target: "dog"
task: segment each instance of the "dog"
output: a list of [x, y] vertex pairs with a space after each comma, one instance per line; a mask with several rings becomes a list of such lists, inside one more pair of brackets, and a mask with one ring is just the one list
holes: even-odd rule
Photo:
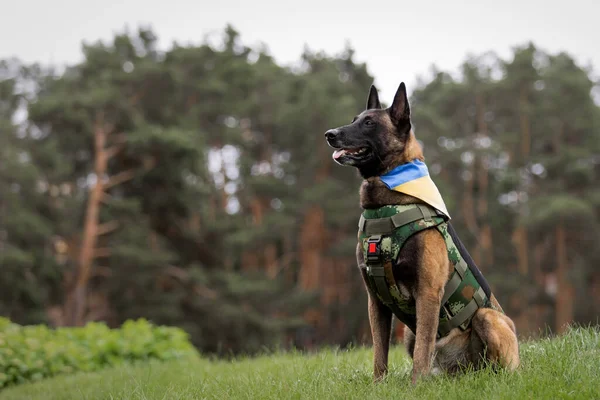
[[[466, 328], [456, 327], [443, 337], [439, 337], [437, 333], [445, 286], [454, 272], [454, 268], [448, 257], [446, 241], [436, 229], [424, 229], [409, 237], [400, 250], [397, 258], [393, 262], [393, 278], [400, 289], [414, 305], [416, 315], [414, 328], [405, 327], [404, 344], [413, 362], [412, 383], [437, 371], [456, 372], [469, 365], [476, 369], [487, 363], [510, 370], [516, 369], [519, 365], [519, 347], [514, 322], [504, 313], [493, 293], [489, 297], [489, 306], [477, 308]], [[366, 110], [355, 117], [350, 124], [329, 130], [325, 134], [327, 144], [334, 149], [333, 158], [339, 165], [356, 167], [363, 180], [360, 189], [360, 204], [363, 210], [376, 209], [384, 206], [397, 205], [424, 204], [423, 200], [403, 192], [392, 190], [383, 182], [381, 177], [395, 168], [412, 162], [424, 161], [423, 152], [413, 132], [410, 115], [410, 107], [404, 81], [398, 88], [390, 107], [382, 109], [376, 86], [371, 86], [367, 101]], [[373, 361], [373, 379], [379, 381], [386, 376], [388, 369], [388, 356], [393, 316], [392, 310], [381, 301], [368, 283], [364, 248], [359, 240], [356, 252], [357, 262], [368, 293], [368, 312], [374, 352]], [[467, 259], [472, 261], [460, 243], [459, 246]]]

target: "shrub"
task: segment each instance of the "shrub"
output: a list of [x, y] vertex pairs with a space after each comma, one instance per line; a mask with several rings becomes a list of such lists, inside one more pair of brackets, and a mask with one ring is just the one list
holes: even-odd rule
[[5, 318], [0, 317], [0, 388], [29, 381], [36, 381], [59, 374], [83, 371], [94, 371], [107, 367], [131, 362], [154, 360], [169, 360], [187, 357], [194, 357], [199, 355], [189, 341], [187, 333], [179, 328], [159, 326], [155, 326], [143, 319], [126, 321], [119, 329], [110, 329], [103, 323], [88, 323], [85, 327], [63, 328], [52, 329], [44, 325], [20, 326]]

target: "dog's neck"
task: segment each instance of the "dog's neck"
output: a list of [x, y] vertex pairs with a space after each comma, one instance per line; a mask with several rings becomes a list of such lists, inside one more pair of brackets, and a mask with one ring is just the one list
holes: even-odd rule
[[[360, 204], [363, 209], [379, 208], [388, 205], [421, 204], [424, 202], [412, 196], [396, 191], [390, 190], [381, 180], [378, 175], [363, 180], [360, 190]], [[398, 166], [412, 161], [416, 159], [423, 161], [424, 159], [421, 146], [418, 143], [414, 134], [411, 129], [408, 139], [405, 144], [404, 150], [401, 156], [393, 166], [393, 164], [383, 173], [386, 173]]]
[[360, 204], [363, 209], [369, 209], [378, 208], [388, 205], [423, 204], [425, 202], [412, 196], [396, 191], [391, 190], [383, 183], [379, 177], [373, 177], [364, 180], [360, 188]]

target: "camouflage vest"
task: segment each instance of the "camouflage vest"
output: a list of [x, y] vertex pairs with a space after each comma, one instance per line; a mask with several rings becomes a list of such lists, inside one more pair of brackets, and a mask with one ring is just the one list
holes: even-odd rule
[[428, 205], [411, 204], [405, 205], [386, 206], [376, 209], [366, 209], [361, 216], [359, 224], [359, 240], [361, 241], [366, 265], [367, 283], [372, 292], [387, 306], [391, 309], [398, 318], [416, 334], [416, 307], [414, 301], [400, 291], [393, 276], [393, 267], [404, 244], [414, 234], [425, 229], [436, 228], [445, 240], [449, 259], [455, 270], [445, 287], [439, 317], [438, 338], [446, 336], [453, 328], [467, 329], [475, 312], [481, 307], [490, 307], [490, 300], [470, 268], [466, 263], [448, 231], [447, 217]]

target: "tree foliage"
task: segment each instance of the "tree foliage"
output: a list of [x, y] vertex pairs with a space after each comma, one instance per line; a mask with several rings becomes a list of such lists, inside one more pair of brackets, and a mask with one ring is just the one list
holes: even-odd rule
[[[88, 321], [105, 321], [114, 326], [135, 317], [184, 328], [203, 352], [257, 352], [264, 346], [330, 344], [345, 345], [367, 339], [366, 296], [354, 260], [360, 179], [354, 170], [334, 165], [322, 135], [326, 129], [349, 122], [363, 107], [372, 78], [365, 64], [356, 63], [351, 47], [334, 56], [306, 50], [295, 66], [281, 67], [265, 49], [246, 47], [233, 27], [225, 28], [220, 46], [175, 44], [166, 51], [158, 50], [156, 34], [148, 30], [116, 35], [111, 42], [83, 46], [84, 60], [59, 73], [46, 67], [7, 60], [0, 63], [0, 194], [0, 243], [3, 278], [0, 284], [0, 313], [20, 323], [46, 322], [55, 325], [80, 325]], [[456, 228], [521, 333], [534, 333], [546, 324], [559, 331], [567, 321], [591, 322], [599, 309], [600, 277], [594, 267], [600, 258], [594, 239], [598, 232], [600, 153], [600, 111], [590, 95], [596, 83], [568, 54], [548, 54], [529, 44], [514, 49], [511, 59], [501, 59], [491, 53], [467, 58], [457, 76], [434, 68], [432, 76], [414, 88], [411, 100], [415, 133], [423, 145], [428, 166], [447, 203]]]

